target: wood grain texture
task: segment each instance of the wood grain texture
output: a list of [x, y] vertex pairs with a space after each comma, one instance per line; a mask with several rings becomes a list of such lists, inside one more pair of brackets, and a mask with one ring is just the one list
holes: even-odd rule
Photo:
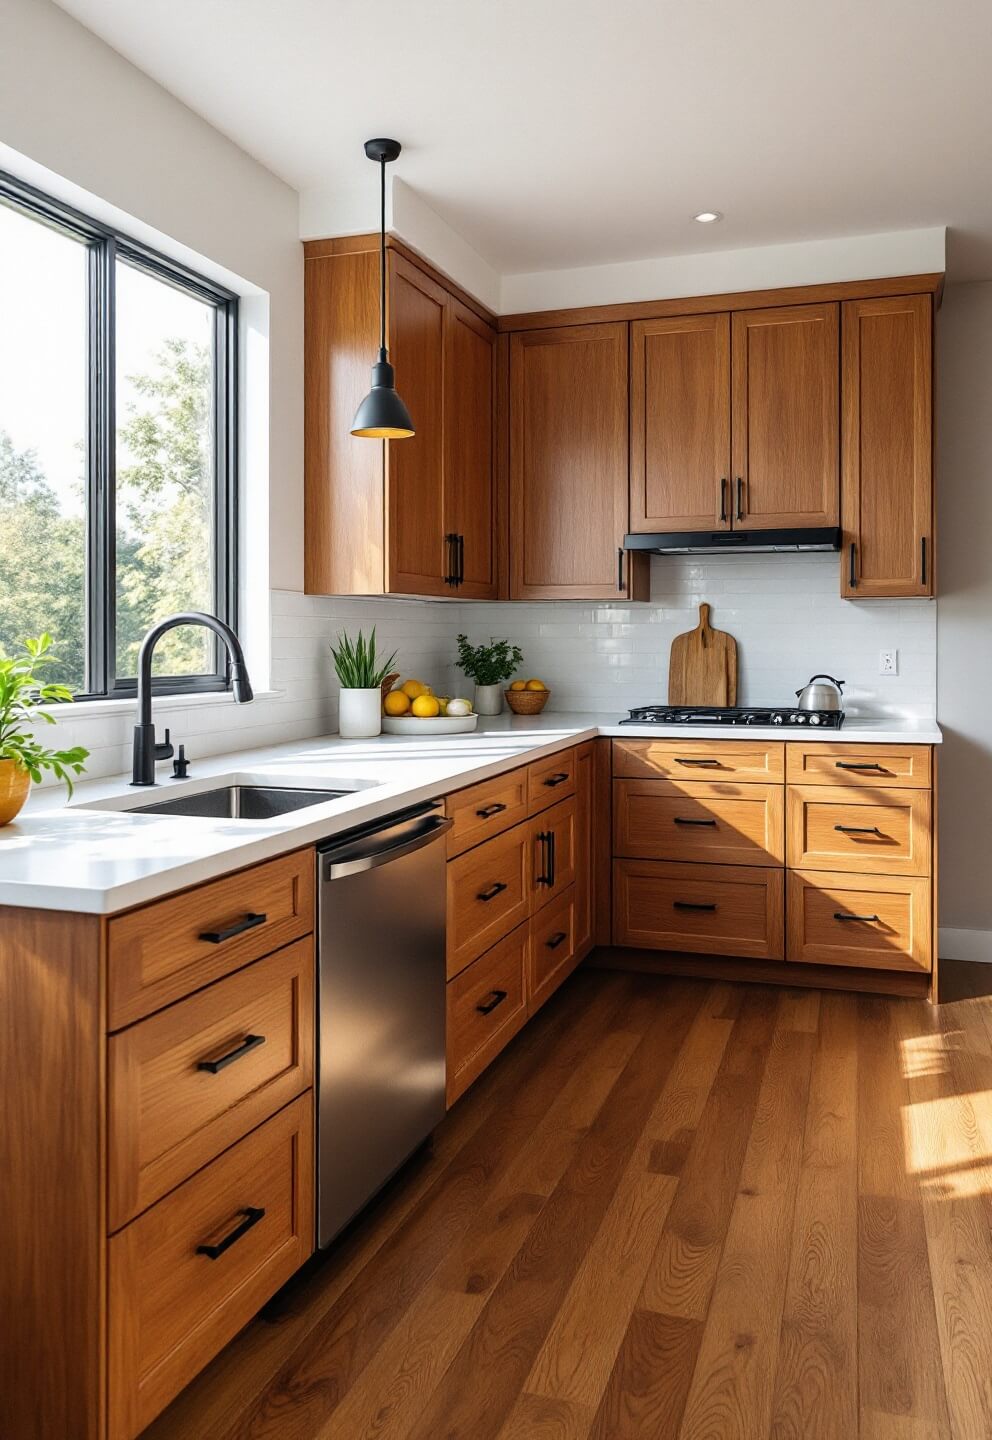
[[[787, 872], [788, 935], [786, 957], [793, 962], [930, 972], [933, 949], [931, 929], [931, 889], [929, 880], [922, 877], [897, 877], [794, 870]], [[860, 919], [837, 918], [857, 915]]]
[[496, 332], [465, 305], [447, 296], [444, 321], [443, 531], [461, 536], [461, 582], [453, 592], [460, 599], [497, 599], [494, 399]]
[[[559, 802], [530, 820], [527, 827], [530, 838], [531, 870], [531, 912], [535, 915], [572, 885], [576, 878], [576, 866], [579, 855], [577, 829], [577, 812], [575, 796]], [[552, 857], [549, 861], [549, 843]]]
[[[386, 240], [387, 251], [393, 252], [421, 270], [428, 278], [441, 285], [462, 305], [466, 307], [488, 326], [495, 326], [496, 318], [489, 309], [419, 252], [398, 237], [387, 233]], [[380, 236], [378, 230], [362, 234], [314, 239], [302, 242], [306, 260], [338, 255], [369, 254], [377, 259], [380, 246]], [[885, 293], [899, 293], [891, 290]]]
[[694, 629], [676, 636], [671, 645], [669, 668], [668, 701], [670, 705], [710, 705], [718, 707], [734, 707], [737, 701], [737, 645], [733, 637], [726, 632], [713, 628], [709, 622], [710, 606], [705, 603], [699, 605], [699, 623]]
[[595, 898], [595, 940], [597, 947], [611, 943], [612, 923], [612, 811], [611, 740], [599, 737], [594, 743], [595, 751], [593, 859]]
[[782, 786], [713, 781], [637, 780], [620, 779], [613, 782], [614, 855], [621, 858], [703, 862], [731, 864], [781, 866], [784, 858], [784, 796]]
[[529, 925], [525, 922], [464, 969], [446, 987], [447, 1102], [450, 1107], [522, 1027], [528, 1017], [528, 960], [530, 948]]
[[786, 779], [791, 783], [880, 788], [904, 788], [927, 789], [931, 788], [931, 758], [933, 747], [920, 745], [875, 745], [860, 747], [850, 744], [832, 745], [828, 742], [819, 742], [810, 746], [794, 743], [784, 746], [787, 757]]
[[614, 861], [613, 923], [615, 945], [775, 960], [784, 958], [784, 909], [783, 872], [777, 868], [621, 859]]
[[576, 846], [575, 950], [577, 959], [583, 959], [593, 947], [595, 937], [597, 897], [595, 860], [597, 815], [596, 792], [596, 741], [589, 741], [577, 747], [575, 752]]
[[445, 799], [445, 814], [453, 823], [447, 837], [447, 855], [450, 860], [493, 835], [500, 834], [528, 816], [528, 767], [520, 766], [509, 773], [448, 794]]
[[447, 974], [449, 980], [529, 916], [532, 902], [533, 846], [529, 825], [524, 823], [488, 840], [447, 863]]
[[776, 742], [700, 740], [616, 740], [612, 741], [613, 775], [622, 778], [694, 779], [721, 779], [767, 783], [782, 782], [785, 771], [785, 744]]
[[787, 863], [791, 868], [882, 875], [929, 876], [931, 869], [931, 797], [928, 791], [788, 785], [786, 792]]
[[527, 768], [528, 802], [531, 815], [574, 793], [577, 751], [574, 746], [531, 764]]
[[565, 980], [578, 961], [577, 944], [577, 894], [579, 880], [532, 918], [528, 965], [528, 1009], [532, 1015]]

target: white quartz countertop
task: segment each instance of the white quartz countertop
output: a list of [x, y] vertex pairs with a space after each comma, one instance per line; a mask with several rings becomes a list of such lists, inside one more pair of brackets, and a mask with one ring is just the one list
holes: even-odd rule
[[840, 730], [710, 726], [640, 726], [620, 724], [619, 715], [551, 713], [536, 717], [482, 717], [476, 733], [418, 738], [387, 736], [358, 742], [337, 736], [191, 761], [189, 780], [171, 781], [167, 764], [159, 767], [160, 785], [139, 793], [146, 804], [224, 783], [258, 783], [321, 788], [356, 788], [347, 796], [264, 821], [127, 814], [137, 795], [125, 776], [80, 783], [68, 807], [60, 788], [37, 789], [16, 821], [0, 830], [0, 904], [100, 914], [113, 913], [315, 842], [573, 745], [598, 736], [695, 739], [821, 741], [833, 744], [940, 743], [941, 734], [935, 722], [848, 718]]

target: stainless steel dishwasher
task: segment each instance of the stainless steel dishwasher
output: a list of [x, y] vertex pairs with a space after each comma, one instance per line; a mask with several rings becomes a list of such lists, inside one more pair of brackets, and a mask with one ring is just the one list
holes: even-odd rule
[[342, 835], [317, 848], [319, 890], [317, 1152], [317, 1245], [326, 1246], [422, 1143], [445, 1114], [445, 848], [442, 841], [451, 824], [434, 804], [426, 804]]

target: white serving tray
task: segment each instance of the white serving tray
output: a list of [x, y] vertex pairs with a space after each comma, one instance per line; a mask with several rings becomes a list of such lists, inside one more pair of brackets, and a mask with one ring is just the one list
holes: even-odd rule
[[412, 716], [382, 716], [382, 729], [384, 733], [398, 735], [419, 735], [467, 733], [476, 730], [478, 715], [474, 713], [463, 717], [444, 717], [420, 718]]

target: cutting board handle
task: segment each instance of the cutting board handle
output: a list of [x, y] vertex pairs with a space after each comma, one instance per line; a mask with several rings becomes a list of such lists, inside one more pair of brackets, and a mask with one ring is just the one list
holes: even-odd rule
[[709, 603], [703, 602], [699, 604], [699, 624], [697, 628], [701, 635], [702, 646], [706, 648], [708, 644], [708, 636], [713, 632], [709, 621], [710, 607]]

